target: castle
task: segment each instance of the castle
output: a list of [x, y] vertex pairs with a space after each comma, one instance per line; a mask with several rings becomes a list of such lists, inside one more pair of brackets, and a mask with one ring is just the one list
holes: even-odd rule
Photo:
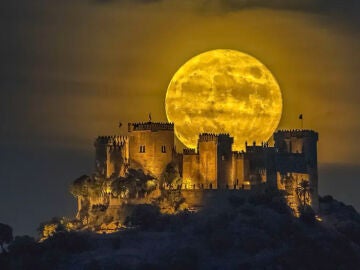
[[267, 143], [262, 143], [258, 145], [254, 142], [250, 145], [245, 142], [245, 150], [240, 152], [232, 151], [233, 138], [228, 134], [213, 134], [207, 133], [199, 134], [197, 149], [183, 149], [182, 153], [176, 153], [174, 142], [174, 123], [158, 123], [149, 121], [141, 123], [128, 123], [128, 136], [100, 136], [95, 140], [96, 158], [96, 173], [102, 177], [107, 178], [124, 176], [128, 168], [140, 168], [145, 172], [152, 175], [159, 180], [167, 165], [174, 162], [177, 166], [183, 183], [175, 188], [180, 189], [188, 193], [193, 191], [220, 190], [251, 190], [264, 185], [272, 186], [280, 190], [285, 190], [287, 194], [287, 200], [291, 208], [296, 209], [299, 204], [300, 197], [298, 191], [300, 184], [305, 183], [308, 187], [308, 195], [305, 199], [307, 204], [312, 206], [315, 212], [318, 208], [318, 184], [317, 149], [318, 133], [311, 130], [279, 130], [273, 134], [275, 145], [271, 146]]

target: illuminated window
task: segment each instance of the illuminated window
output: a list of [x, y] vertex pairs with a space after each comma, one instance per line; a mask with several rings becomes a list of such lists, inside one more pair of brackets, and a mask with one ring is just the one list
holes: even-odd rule
[[140, 153], [145, 153], [145, 146], [140, 146]]
[[161, 148], [161, 152], [164, 153], [166, 153], [166, 146], [162, 146]]

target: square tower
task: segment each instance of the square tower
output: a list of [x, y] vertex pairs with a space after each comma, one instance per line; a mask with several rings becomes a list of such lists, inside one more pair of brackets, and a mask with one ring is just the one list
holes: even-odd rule
[[128, 166], [129, 160], [129, 138], [126, 136], [99, 136], [95, 141], [94, 145], [96, 153], [95, 154], [95, 169], [98, 174], [103, 177], [108, 178], [112, 176], [124, 176]]
[[154, 176], [159, 178], [168, 164], [173, 161], [174, 151], [174, 123], [169, 123], [146, 122], [144, 123], [128, 123], [129, 141], [130, 163], [131, 168], [140, 168]]
[[309, 195], [308, 202], [313, 208], [316, 211], [318, 211], [318, 176], [317, 153], [317, 149], [318, 133], [311, 130], [283, 130], [275, 132], [274, 136], [276, 155], [276, 165], [278, 173], [278, 184], [279, 188], [284, 188], [293, 198], [293, 205], [299, 204], [299, 196], [296, 192], [301, 182], [305, 181], [309, 184], [308, 191]]
[[199, 161], [199, 176], [202, 183], [205, 187], [218, 188], [227, 188], [231, 184], [232, 172], [232, 150], [233, 138], [228, 135], [230, 134], [216, 134], [204, 133], [199, 135], [198, 145]]

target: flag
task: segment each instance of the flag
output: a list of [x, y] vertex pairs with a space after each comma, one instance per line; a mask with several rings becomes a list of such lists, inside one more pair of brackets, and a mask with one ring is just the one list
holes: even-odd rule
[[299, 117], [300, 120], [304, 119], [303, 118], [303, 114], [300, 114]]

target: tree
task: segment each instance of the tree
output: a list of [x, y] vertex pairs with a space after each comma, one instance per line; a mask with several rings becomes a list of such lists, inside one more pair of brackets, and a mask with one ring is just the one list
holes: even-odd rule
[[297, 196], [298, 196], [301, 203], [302, 207], [304, 207], [309, 204], [310, 199], [310, 194], [312, 190], [310, 186], [310, 185], [309, 181], [305, 180], [302, 180], [299, 184], [297, 188], [296, 189]]
[[43, 241], [57, 233], [63, 231], [67, 230], [66, 229], [64, 225], [64, 220], [60, 218], [56, 217], [53, 217], [50, 221], [44, 222], [42, 222], [39, 226], [38, 230], [40, 238], [40, 241]]
[[166, 167], [162, 175], [162, 177], [163, 183], [170, 186], [171, 185], [175, 187], [176, 187], [179, 185], [181, 185], [181, 179], [178, 167], [174, 162], [170, 162]]
[[73, 181], [72, 185], [70, 187], [70, 191], [71, 193], [74, 197], [83, 196], [83, 197], [88, 195], [87, 184], [87, 183], [91, 181], [91, 179], [90, 177], [86, 175], [82, 175], [82, 176]]
[[1, 223], [0, 224], [0, 245], [3, 253], [7, 252], [6, 251], [4, 247], [4, 244], [9, 244], [13, 239], [12, 229], [9, 225]]
[[152, 175], [146, 174], [143, 170], [139, 169], [129, 169], [125, 177], [120, 177], [112, 181], [111, 186], [112, 191], [115, 196], [121, 195], [119, 196], [124, 197], [134, 198], [138, 195], [139, 196], [143, 196], [147, 193], [149, 193], [155, 189], [156, 189], [157, 183], [156, 179]]

